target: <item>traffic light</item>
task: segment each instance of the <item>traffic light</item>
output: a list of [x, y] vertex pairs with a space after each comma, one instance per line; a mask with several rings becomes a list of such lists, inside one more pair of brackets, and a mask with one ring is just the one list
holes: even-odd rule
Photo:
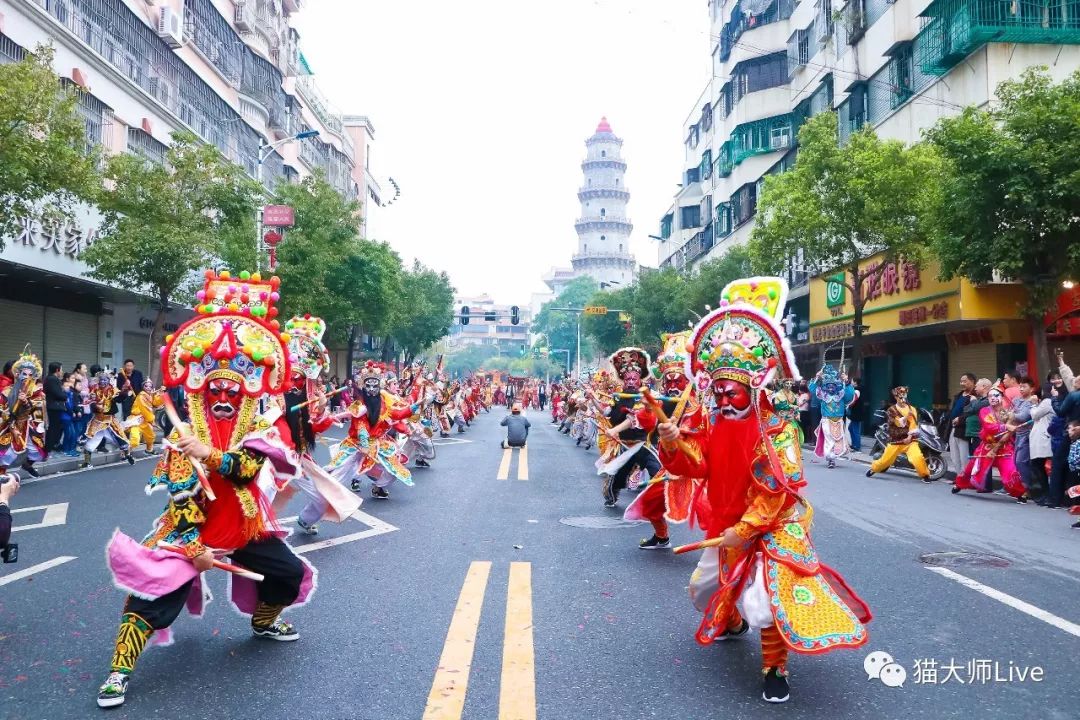
[[497, 316], [495, 310], [490, 310], [485, 312], [485, 322], [489, 323], [493, 323], [497, 322]]
[[518, 325], [520, 321], [519, 308], [518, 306], [511, 306], [511, 325]]
[[465, 326], [469, 324], [470, 316], [469, 318], [470, 311], [469, 306], [463, 306], [461, 310], [460, 319], [461, 325]]

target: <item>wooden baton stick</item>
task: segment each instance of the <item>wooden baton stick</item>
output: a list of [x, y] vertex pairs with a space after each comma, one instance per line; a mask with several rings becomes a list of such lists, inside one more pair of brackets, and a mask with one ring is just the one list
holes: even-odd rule
[[[663, 410], [663, 406], [658, 402], [649, 389], [645, 388], [642, 392], [642, 397], [661, 423], [670, 423], [671, 421]], [[676, 445], [680, 451], [693, 457], [695, 454], [687, 443], [681, 437], [676, 441]]]
[[316, 397], [291, 407], [289, 412], [293, 412], [313, 404], [322, 400], [328, 399], [342, 392], [347, 389], [347, 386], [342, 386], [320, 397]]
[[[189, 425], [181, 421], [170, 396], [166, 393], [163, 398], [165, 411], [174, 428], [179, 432], [181, 436], [191, 436], [192, 432]], [[195, 470], [201, 486], [206, 497], [212, 501], [216, 501], [216, 496], [211, 487], [204, 468], [198, 460], [188, 457], [189, 461]]]
[[[213, 563], [214, 567], [257, 582], [261, 582], [266, 578], [262, 575], [233, 564], [223, 562], [215, 559]], [[187, 556], [182, 547], [162, 541], [158, 541], [158, 547], [164, 550], [177, 554]]]
[[724, 541], [723, 535], [715, 538], [676, 547], [673, 551], [674, 554], [682, 554], [699, 550], [703, 550], [708, 548], [722, 545]]

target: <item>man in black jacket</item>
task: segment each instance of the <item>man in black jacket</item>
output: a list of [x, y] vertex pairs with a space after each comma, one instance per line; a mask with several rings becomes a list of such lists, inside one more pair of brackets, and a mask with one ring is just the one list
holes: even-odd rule
[[62, 415], [66, 410], [67, 395], [63, 387], [62, 380], [63, 367], [61, 363], [51, 362], [48, 366], [48, 374], [44, 381], [44, 387], [46, 403], [47, 423], [45, 446], [49, 452], [61, 452], [60, 442], [63, 430]]
[[137, 394], [142, 387], [144, 378], [142, 373], [135, 368], [135, 361], [129, 358], [124, 361], [123, 369], [117, 374], [117, 387], [119, 391], [115, 400], [121, 406], [121, 419], [126, 419], [130, 413]]

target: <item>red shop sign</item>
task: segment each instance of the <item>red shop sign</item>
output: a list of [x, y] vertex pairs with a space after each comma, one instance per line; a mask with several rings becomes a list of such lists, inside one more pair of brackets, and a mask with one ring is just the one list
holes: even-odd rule
[[294, 224], [294, 210], [291, 206], [277, 205], [268, 205], [263, 208], [263, 225], [270, 227], [292, 227]]

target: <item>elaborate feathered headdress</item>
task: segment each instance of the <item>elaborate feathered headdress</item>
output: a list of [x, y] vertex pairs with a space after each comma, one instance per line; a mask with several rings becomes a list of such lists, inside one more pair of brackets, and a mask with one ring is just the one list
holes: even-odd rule
[[758, 389], [762, 388], [775, 377], [800, 379], [792, 351], [778, 321], [786, 303], [787, 285], [783, 279], [775, 277], [754, 277], [730, 282], [722, 292], [720, 306], [701, 319], [692, 331], [686, 368], [688, 376], [693, 380], [703, 372], [713, 379], [732, 379]]
[[219, 376], [239, 382], [246, 397], [260, 397], [266, 393], [276, 394], [282, 391], [289, 372], [288, 335], [279, 332], [278, 311], [274, 304], [279, 298], [277, 290], [279, 282], [275, 276], [264, 282], [259, 274], [242, 273], [235, 279], [224, 269], [220, 274], [208, 269], [204, 289], [197, 293], [196, 316], [182, 325], [174, 334], [170, 334], [161, 350], [164, 384], [170, 387], [182, 384], [189, 393], [203, 392], [208, 381]]
[[687, 349], [690, 334], [689, 330], [676, 333], [666, 333], [662, 335], [663, 349], [656, 358], [653, 369], [656, 376], [661, 378], [670, 372], [684, 372], [686, 364], [690, 354]]
[[31, 378], [37, 381], [42, 375], [42, 364], [39, 358], [35, 354], [31, 352], [29, 344], [27, 344], [17, 360], [13, 363], [11, 371], [13, 376], [17, 378], [24, 373], [28, 371]]
[[385, 374], [383, 365], [372, 360], [368, 360], [361, 368], [358, 375], [361, 383], [363, 383], [367, 380], [372, 379], [378, 379], [381, 385], [385, 380]]
[[649, 374], [651, 366], [651, 358], [645, 350], [637, 347], [624, 347], [615, 351], [609, 358], [617, 375], [622, 378], [629, 372], [637, 372], [640, 377], [644, 378]]
[[326, 327], [325, 322], [320, 318], [308, 314], [292, 318], [285, 323], [285, 330], [290, 338], [288, 345], [291, 363], [294, 370], [300, 369], [308, 380], [317, 380], [329, 366], [330, 358], [322, 340]]

